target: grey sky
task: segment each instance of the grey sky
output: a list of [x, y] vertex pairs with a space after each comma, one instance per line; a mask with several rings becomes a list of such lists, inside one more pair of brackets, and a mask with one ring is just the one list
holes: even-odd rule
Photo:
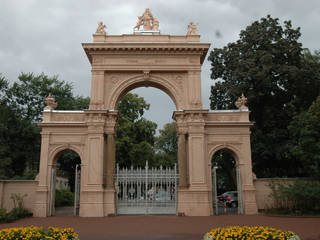
[[[15, 81], [21, 72], [45, 73], [49, 75], [58, 75], [60, 79], [73, 83], [76, 94], [89, 96], [91, 79], [90, 64], [81, 46], [82, 42], [92, 42], [92, 34], [96, 29], [98, 21], [103, 21], [107, 26], [108, 34], [125, 34], [132, 33], [132, 29], [137, 20], [137, 16], [141, 15], [146, 7], [150, 7], [152, 14], [159, 19], [161, 34], [186, 35], [188, 22], [193, 21], [199, 24], [199, 32], [202, 42], [207, 42], [212, 44], [211, 48], [224, 46], [228, 43], [238, 39], [239, 32], [252, 22], [270, 14], [274, 17], [278, 17], [280, 21], [291, 20], [294, 27], [301, 27], [301, 40], [303, 46], [312, 50], [320, 49], [319, 43], [320, 29], [320, 0], [314, 0], [303, 1], [297, 0], [172, 0], [144, 1], [134, 0], [90, 0], [86, 1], [74, 0], [0, 0], [0, 72], [11, 81]], [[157, 122], [160, 128], [167, 122], [171, 121], [172, 112], [175, 108], [173, 103], [167, 95], [159, 90], [151, 88], [141, 88], [133, 90], [143, 97], [151, 104], [151, 108], [146, 117], [151, 120]], [[209, 108], [210, 86], [214, 83], [210, 78], [210, 64], [205, 60], [202, 71], [202, 97], [204, 108]], [[216, 31], [221, 32], [221, 37], [216, 37]]]

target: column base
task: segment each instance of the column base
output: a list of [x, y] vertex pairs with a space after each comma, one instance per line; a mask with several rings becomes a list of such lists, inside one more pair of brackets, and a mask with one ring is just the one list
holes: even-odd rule
[[33, 205], [33, 217], [48, 217], [49, 213], [49, 207], [48, 188], [47, 186], [38, 186], [38, 187], [35, 193], [35, 201]]
[[243, 196], [244, 214], [249, 215], [253, 215], [258, 213], [257, 205], [256, 200], [255, 189], [254, 185], [244, 185], [243, 188]]
[[99, 190], [91, 190], [81, 191], [80, 200], [80, 207], [79, 216], [82, 217], [102, 217], [104, 216], [103, 205], [103, 189]]
[[47, 208], [47, 204], [45, 203], [34, 203], [33, 206], [33, 217], [48, 217]]
[[116, 215], [116, 211], [115, 194], [115, 190], [113, 189], [105, 189], [104, 192], [104, 206], [103, 204], [104, 212], [104, 216], [112, 216]]
[[178, 215], [193, 216], [210, 216], [211, 207], [210, 204], [210, 192], [208, 191], [199, 190], [179, 189], [178, 192], [178, 202], [177, 211]]

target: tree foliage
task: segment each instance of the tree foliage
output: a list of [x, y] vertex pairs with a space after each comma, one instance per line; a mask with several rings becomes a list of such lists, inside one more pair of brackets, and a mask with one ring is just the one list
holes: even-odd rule
[[116, 161], [120, 167], [128, 167], [132, 166], [135, 167], [139, 166], [144, 167], [147, 160], [152, 167], [154, 164], [154, 136], [157, 128], [157, 124], [142, 117], [145, 111], [149, 109], [150, 105], [146, 103], [144, 99], [136, 94], [128, 93], [121, 100], [118, 105], [119, 117], [116, 136], [117, 139], [116, 144]]
[[297, 171], [299, 171], [299, 175], [303, 175], [303, 173], [308, 173], [310, 177], [320, 178], [320, 95], [316, 100], [310, 107], [308, 111], [302, 112], [298, 115], [294, 116], [288, 127], [290, 135], [289, 148], [289, 152], [291, 155], [293, 163], [297, 167]]
[[8, 82], [4, 77], [0, 77], [0, 172], [0, 178], [4, 179], [13, 178], [34, 178], [38, 170], [40, 154], [40, 129], [36, 123], [41, 121], [41, 112], [45, 106], [44, 99], [51, 93], [58, 103], [57, 110], [67, 110], [84, 109], [88, 108], [89, 102], [89, 98], [85, 98], [80, 96], [74, 96], [72, 92], [72, 85], [60, 80], [56, 77], [50, 77], [44, 74], [36, 75], [31, 73], [27, 74], [21, 73], [17, 81], [10, 86]]
[[223, 149], [217, 151], [212, 158], [212, 166], [213, 166], [217, 167], [216, 171], [217, 191], [218, 195], [225, 193], [223, 192], [232, 191], [237, 191], [236, 167], [236, 162], [231, 152], [227, 150]]
[[177, 127], [175, 122], [173, 122], [165, 124], [164, 128], [159, 130], [159, 136], [156, 137], [155, 141], [156, 161], [157, 165], [160, 165], [168, 167], [173, 167], [177, 162], [178, 141], [177, 140]]
[[[288, 128], [292, 117], [309, 107], [319, 94], [320, 87], [319, 58], [304, 50], [298, 40], [301, 34], [299, 28], [293, 29], [290, 21], [285, 21], [283, 26], [279, 23], [279, 19], [268, 16], [253, 23], [240, 33], [239, 40], [220, 49], [216, 48], [212, 51], [208, 59], [211, 63], [211, 78], [217, 81], [211, 90], [211, 109], [234, 109], [236, 100], [243, 92], [248, 99], [248, 106], [251, 111], [251, 119], [255, 124], [252, 128], [252, 146], [253, 166], [254, 170], [259, 177], [284, 176], [291, 176], [300, 175], [296, 167], [292, 162], [292, 156], [289, 152], [288, 141], [290, 134]], [[307, 175], [305, 171], [301, 175]]]

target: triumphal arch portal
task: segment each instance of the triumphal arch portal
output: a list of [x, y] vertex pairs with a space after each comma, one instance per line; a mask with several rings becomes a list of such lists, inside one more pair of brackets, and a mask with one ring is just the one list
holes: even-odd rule
[[245, 104], [245, 97], [240, 97], [237, 103], [239, 109], [231, 111], [210, 111], [202, 108], [201, 91], [201, 67], [206, 57], [210, 44], [200, 42], [200, 37], [197, 33], [197, 25], [190, 23], [186, 35], [180, 36], [161, 34], [159, 30], [159, 21], [153, 17], [149, 9], [146, 10], [136, 25], [132, 34], [118, 35], [111, 35], [107, 33], [105, 25], [100, 21], [91, 43], [82, 43], [83, 48], [92, 66], [91, 97], [89, 109], [82, 111], [61, 111], [55, 110], [56, 104], [54, 98], [50, 96], [46, 99], [47, 105], [43, 112], [43, 120], [39, 125], [42, 129], [41, 155], [40, 166], [34, 211], [34, 216], [45, 217], [53, 214], [52, 205], [53, 174], [59, 154], [68, 149], [75, 151], [81, 157], [80, 217], [98, 217], [116, 215], [117, 211], [115, 180], [115, 134], [118, 116], [117, 104], [128, 91], [141, 86], [150, 86], [160, 89], [169, 95], [176, 107], [173, 117], [177, 124], [178, 130], [178, 170], [179, 176], [176, 203], [176, 213], [189, 216], [205, 216], [214, 214], [214, 201], [212, 193], [212, 168], [211, 159], [214, 153], [221, 149], [228, 149], [235, 157], [237, 166], [240, 170], [242, 207], [244, 214], [256, 214], [257, 210], [252, 175], [250, 140], [250, 129], [249, 112]]

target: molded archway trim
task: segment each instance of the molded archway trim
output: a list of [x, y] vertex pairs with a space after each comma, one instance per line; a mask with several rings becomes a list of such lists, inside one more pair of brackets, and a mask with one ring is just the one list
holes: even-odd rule
[[236, 165], [239, 165], [240, 163], [241, 154], [240, 150], [233, 146], [234, 145], [228, 144], [220, 144], [216, 146], [209, 151], [209, 162], [211, 166], [211, 163], [212, 159], [215, 154], [216, 153], [220, 150], [225, 150], [231, 153], [231, 154], [235, 160], [236, 161]]
[[71, 150], [75, 152], [79, 155], [80, 159], [81, 163], [82, 162], [83, 156], [82, 149], [77, 146], [69, 144], [64, 144], [56, 147], [52, 150], [50, 151], [49, 156], [49, 166], [50, 164], [52, 165], [56, 164], [56, 162], [60, 154], [62, 154], [63, 151], [67, 150]]
[[118, 103], [125, 94], [134, 89], [140, 87], [154, 87], [159, 89], [166, 93], [172, 100], [173, 101], [175, 105], [177, 110], [179, 110], [183, 108], [182, 104], [183, 105], [181, 97], [178, 91], [174, 85], [167, 80], [158, 76], [151, 76], [145, 79], [143, 75], [139, 75], [134, 77], [133, 77], [126, 80], [122, 81], [119, 85], [115, 86], [115, 90], [111, 95], [108, 100], [108, 109], [116, 109]]

